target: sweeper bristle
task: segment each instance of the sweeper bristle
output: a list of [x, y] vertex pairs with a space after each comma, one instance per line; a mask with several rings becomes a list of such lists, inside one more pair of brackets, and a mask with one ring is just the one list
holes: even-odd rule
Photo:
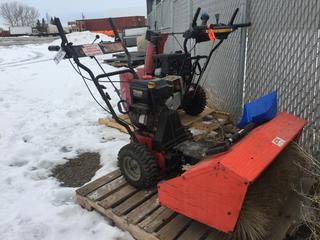
[[260, 240], [269, 239], [268, 236], [272, 230], [272, 228], [278, 218], [285, 203], [294, 186], [298, 184], [303, 172], [301, 166], [305, 164], [308, 159], [307, 155], [302, 150], [296, 143], [292, 143], [284, 149], [284, 150], [257, 180], [250, 185], [244, 204], [242, 208], [238, 222], [235, 230], [232, 234], [229, 239], [246, 240]]

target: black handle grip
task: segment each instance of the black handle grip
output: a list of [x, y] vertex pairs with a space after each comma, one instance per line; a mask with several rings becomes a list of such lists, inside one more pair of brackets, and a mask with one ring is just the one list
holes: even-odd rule
[[239, 7], [238, 9], [237, 7], [233, 14], [230, 20], [229, 25], [233, 25], [235, 19], [239, 11]]
[[206, 151], [206, 155], [212, 155], [220, 153], [225, 152], [230, 148], [230, 144], [226, 143], [224, 143], [222, 144], [209, 149]]
[[249, 23], [235, 24], [233, 24], [234, 29], [235, 28], [250, 27], [252, 25], [250, 21]]
[[66, 35], [64, 31], [63, 27], [59, 18], [55, 18], [54, 20], [55, 24], [56, 25], [60, 36], [62, 41], [62, 45], [66, 45], [68, 42]]
[[50, 51], [59, 51], [60, 50], [60, 46], [49, 46], [48, 49]]
[[200, 7], [199, 7], [196, 12], [193, 19], [192, 26], [192, 27], [196, 27], [197, 25], [197, 20], [199, 16], [201, 9]]

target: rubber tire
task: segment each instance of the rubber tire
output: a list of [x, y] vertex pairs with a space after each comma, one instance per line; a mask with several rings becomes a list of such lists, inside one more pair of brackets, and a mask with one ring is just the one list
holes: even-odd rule
[[[121, 172], [128, 183], [133, 186], [139, 189], [147, 189], [156, 185], [158, 181], [160, 173], [157, 163], [156, 159], [148, 149], [144, 145], [134, 142], [126, 145], [122, 147], [118, 154], [118, 165], [120, 168]], [[127, 176], [124, 169], [124, 162], [126, 157], [133, 158], [139, 164], [141, 172], [141, 176], [139, 180], [134, 180]]]
[[195, 94], [192, 99], [188, 98], [188, 96], [186, 96], [184, 102], [182, 106], [183, 110], [189, 115], [194, 116], [196, 116], [203, 112], [207, 104], [207, 100], [205, 91], [204, 90], [201, 86], [198, 86]]

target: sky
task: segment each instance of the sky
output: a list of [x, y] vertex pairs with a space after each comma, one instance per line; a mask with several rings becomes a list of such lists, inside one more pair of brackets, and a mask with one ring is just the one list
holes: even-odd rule
[[[0, 3], [17, 1], [34, 7], [38, 9], [41, 15], [41, 18], [46, 16], [47, 12], [50, 16], [54, 16], [58, 17], [65, 23], [72, 20], [81, 19], [83, 13], [86, 19], [93, 18], [113, 17], [124, 16], [128, 16], [141, 15], [146, 16], [146, 0], [0, 0]], [[4, 23], [3, 19], [0, 18], [0, 25], [3, 25]]]

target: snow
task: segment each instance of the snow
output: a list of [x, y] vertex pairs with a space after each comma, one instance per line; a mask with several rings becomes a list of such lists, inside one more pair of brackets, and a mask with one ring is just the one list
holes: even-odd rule
[[[97, 172], [93, 180], [115, 169], [118, 150], [129, 141], [128, 136], [114, 129], [98, 125], [97, 121], [99, 117], [108, 116], [108, 114], [99, 108], [92, 99], [80, 77], [75, 73], [68, 61], [63, 61], [57, 66], [52, 60], [55, 53], [48, 52], [47, 48], [49, 44], [33, 45], [24, 46], [0, 47], [0, 190], [0, 239], [21, 240], [45, 240], [66, 239], [70, 240], [103, 239], [132, 239], [129, 235], [110, 225], [103, 217], [96, 213], [83, 210], [76, 202], [74, 188], [61, 187], [55, 178], [50, 176], [50, 170], [55, 166], [65, 162], [65, 157], [74, 157], [81, 152], [96, 151], [101, 154], [101, 163], [103, 167]], [[70, 34], [72, 39], [77, 44], [85, 40], [87, 44], [93, 41], [95, 34], [85, 33]], [[110, 90], [110, 94], [113, 98], [113, 105], [117, 105], [114, 91]], [[92, 65], [91, 59], [86, 59], [84, 63]], [[116, 70], [111, 67], [106, 66], [106, 70]], [[100, 99], [96, 91], [93, 92]], [[94, 89], [91, 83], [90, 88]]]
[[[96, 35], [98, 35], [101, 37], [97, 40], [100, 41], [113, 41], [113, 38], [110, 37], [103, 34], [101, 34], [93, 33], [89, 31], [86, 31], [82, 32], [75, 32], [68, 34], [68, 41], [69, 41], [75, 44], [79, 44], [77, 45], [92, 43], [95, 39]], [[60, 45], [61, 41], [60, 38], [52, 43], [52, 45]]]

